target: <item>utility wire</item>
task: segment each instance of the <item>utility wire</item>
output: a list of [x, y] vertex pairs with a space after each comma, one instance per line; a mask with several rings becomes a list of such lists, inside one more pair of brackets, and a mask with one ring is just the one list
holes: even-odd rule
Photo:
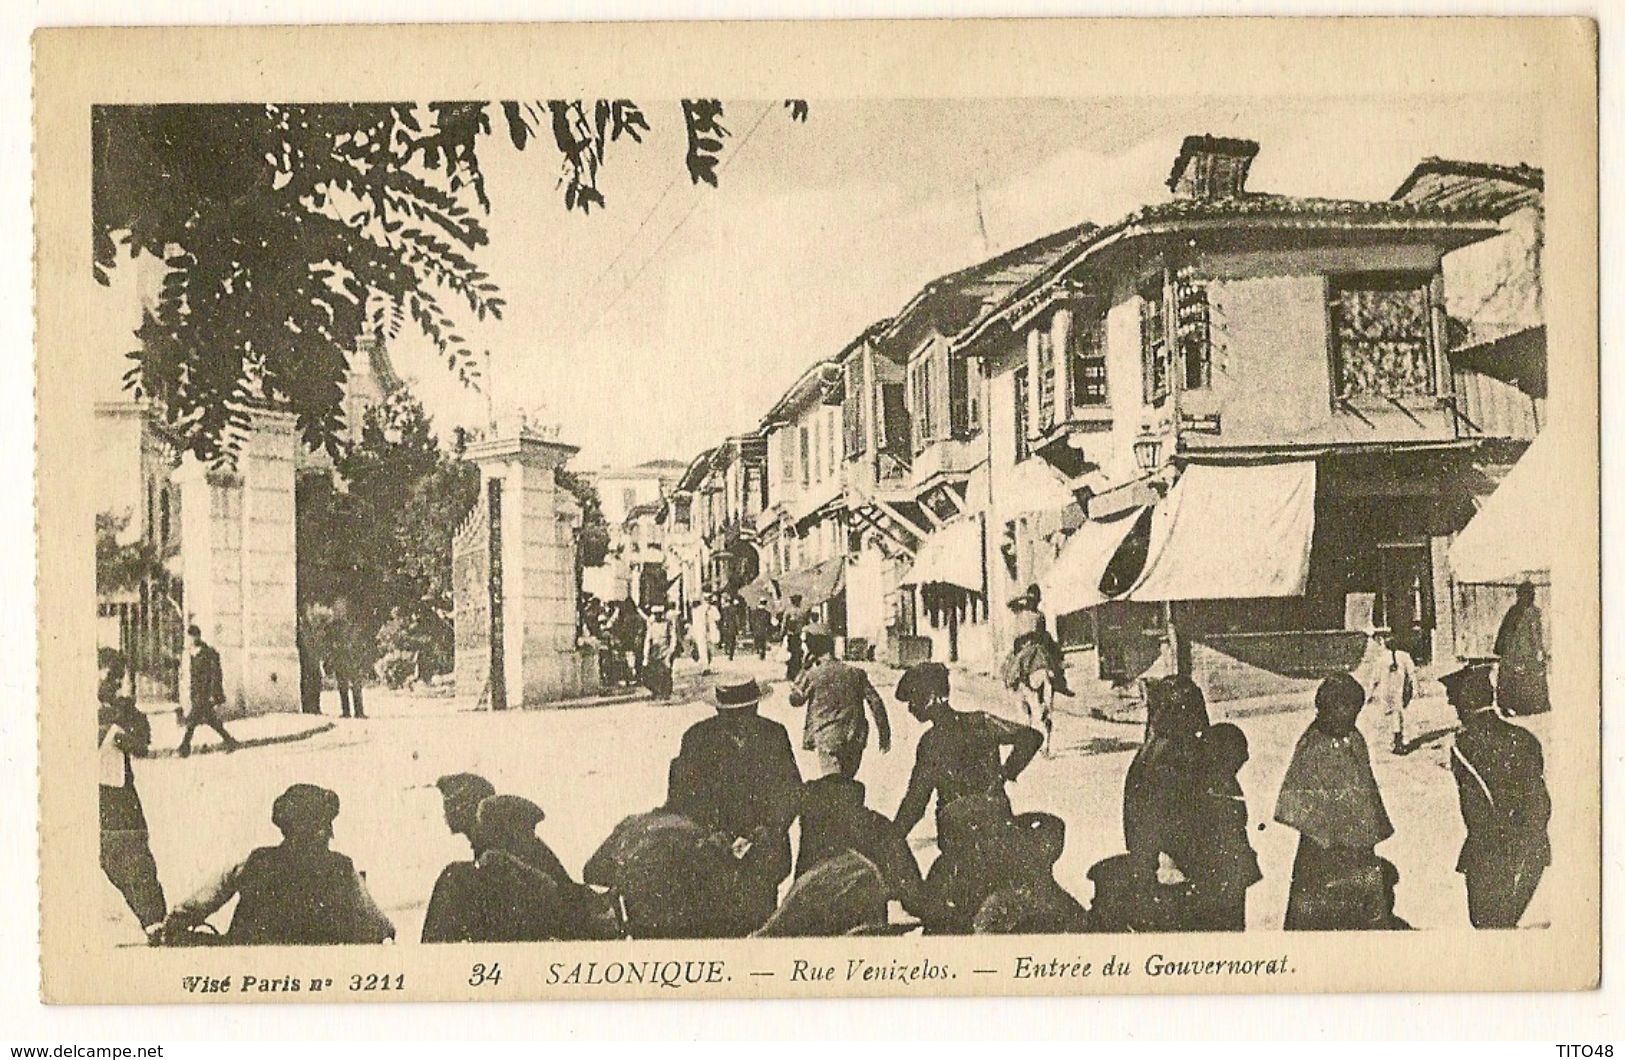
[[[665, 248], [706, 200], [703, 194], [696, 194], [692, 203], [675, 225], [654, 249], [649, 256], [591, 323], [578, 334], [577, 341], [581, 340], [598, 328], [659, 256]], [[736, 148], [723, 159], [718, 170], [719, 177], [744, 150], [775, 105], [775, 101], [769, 101]]]

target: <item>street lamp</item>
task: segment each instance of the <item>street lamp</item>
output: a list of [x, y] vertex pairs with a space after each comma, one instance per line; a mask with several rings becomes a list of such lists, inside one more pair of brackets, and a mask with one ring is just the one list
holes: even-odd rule
[[1135, 461], [1140, 470], [1149, 474], [1156, 471], [1161, 466], [1162, 441], [1160, 437], [1149, 435], [1142, 435], [1132, 443]]

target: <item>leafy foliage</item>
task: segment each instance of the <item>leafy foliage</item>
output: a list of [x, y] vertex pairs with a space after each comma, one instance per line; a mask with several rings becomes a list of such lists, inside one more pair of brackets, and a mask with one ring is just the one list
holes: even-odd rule
[[[300, 482], [297, 509], [300, 608], [314, 643], [323, 640], [318, 629], [326, 607], [342, 600], [345, 619], [357, 640], [373, 647], [367, 654], [382, 657], [396, 676], [426, 676], [450, 669], [453, 654], [452, 539], [456, 528], [480, 497], [478, 467], [462, 457], [463, 436], [458, 432], [449, 448], [438, 443], [422, 405], [404, 388], [367, 412], [357, 444], [336, 462], [338, 485], [327, 476], [310, 476]], [[574, 495], [585, 514], [578, 562], [602, 562], [609, 534], [595, 489], [574, 473], [560, 472], [560, 483]], [[403, 654], [413, 657], [410, 667], [400, 658]]]
[[[465, 383], [477, 380], [478, 359], [455, 317], [500, 318], [505, 304], [496, 285], [474, 260], [489, 238], [481, 216], [491, 211], [480, 159], [498, 122], [516, 150], [548, 138], [560, 156], [564, 206], [587, 213], [607, 203], [598, 181], [611, 143], [640, 142], [650, 126], [645, 110], [629, 99], [483, 102], [101, 106], [93, 110], [93, 268], [104, 284], [122, 253], [154, 255], [167, 268], [157, 300], [140, 325], [126, 383], [139, 394], [156, 398], [175, 445], [207, 461], [231, 457], [256, 405], [271, 404], [294, 412], [306, 446], [338, 455], [348, 351], [363, 332], [393, 338], [409, 323], [426, 334]], [[716, 186], [725, 130], [718, 100], [684, 100], [690, 181]], [[793, 121], [805, 121], [805, 101], [786, 101]]]
[[130, 521], [129, 516], [104, 512], [96, 514], [96, 581], [98, 595], [104, 595], [135, 590], [145, 581], [163, 581], [167, 576], [152, 544], [146, 541], [121, 542], [121, 538]]

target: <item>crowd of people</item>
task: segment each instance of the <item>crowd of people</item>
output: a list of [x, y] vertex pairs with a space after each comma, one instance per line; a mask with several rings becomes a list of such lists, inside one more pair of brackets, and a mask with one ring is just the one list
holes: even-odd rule
[[677, 660], [685, 654], [698, 663], [701, 674], [710, 672], [713, 659], [725, 655], [732, 661], [746, 647], [762, 660], [773, 645], [782, 640], [790, 654], [792, 671], [799, 669], [803, 652], [801, 632], [806, 620], [800, 613], [800, 596], [792, 597], [789, 611], [780, 619], [765, 605], [750, 606], [740, 594], [716, 592], [694, 601], [685, 609], [658, 602], [641, 605], [629, 595], [619, 600], [604, 601], [586, 592], [578, 600], [578, 623], [583, 640], [599, 649], [600, 678], [605, 689], [646, 688], [655, 699], [668, 702], [673, 694], [673, 671]]
[[[469, 843], [469, 856], [445, 867], [427, 900], [422, 942], [832, 935], [887, 933], [1039, 933], [1245, 930], [1248, 890], [1263, 877], [1248, 835], [1248, 803], [1238, 778], [1250, 750], [1240, 727], [1211, 722], [1202, 690], [1187, 676], [1150, 682], [1144, 740], [1125, 774], [1121, 816], [1125, 851], [1091, 867], [1092, 897], [1087, 908], [1054, 875], [1066, 841], [1066, 824], [1051, 812], [1015, 813], [1007, 790], [1046, 744], [1043, 730], [951, 704], [950, 673], [941, 663], [923, 662], [902, 673], [894, 695], [923, 728], [905, 795], [890, 817], [870, 805], [859, 775], [872, 727], [880, 753], [890, 752], [892, 728], [885, 701], [864, 670], [837, 658], [828, 630], [804, 626], [789, 702], [807, 711], [801, 746], [816, 757], [818, 774], [804, 781], [786, 727], [757, 712], [766, 690], [754, 680], [723, 681], [712, 688], [713, 714], [687, 728], [669, 764], [665, 801], [618, 823], [574, 879], [537, 832], [543, 808], [470, 773], [440, 778], [446, 827]], [[375, 943], [395, 936], [354, 864], [329, 848], [341, 798], [324, 788], [295, 783], [271, 807], [283, 843], [253, 851], [185, 901], [166, 910], [129, 761], [148, 739], [133, 701], [119, 695], [122, 662], [105, 658], [101, 715], [103, 867], [156, 943]], [[1322, 682], [1275, 802], [1274, 819], [1300, 833], [1284, 926], [1289, 930], [1388, 930], [1408, 926], [1393, 912], [1397, 869], [1375, 849], [1394, 832], [1357, 719], [1372, 700], [1372, 687], [1340, 673]], [[1480, 928], [1517, 926], [1551, 857], [1546, 831], [1550, 808], [1537, 738], [1501, 715], [1489, 666], [1475, 662], [1442, 679], [1461, 726], [1449, 754], [1467, 834], [1456, 868], [1466, 879], [1469, 922]], [[934, 801], [937, 857], [923, 869], [908, 839]], [[239, 901], [223, 933], [205, 926], [235, 896]]]

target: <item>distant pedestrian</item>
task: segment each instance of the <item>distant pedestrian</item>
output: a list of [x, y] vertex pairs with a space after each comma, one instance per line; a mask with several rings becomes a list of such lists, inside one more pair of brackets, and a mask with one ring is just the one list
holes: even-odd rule
[[642, 681], [656, 699], [669, 702], [673, 693], [673, 681], [672, 670], [677, 650], [678, 635], [675, 622], [664, 606], [656, 605], [651, 610], [650, 616], [644, 628], [644, 641], [642, 647]]
[[322, 678], [320, 660], [310, 646], [304, 621], [297, 621], [295, 631], [299, 671], [301, 712], [307, 714], [321, 715], [321, 704]]
[[150, 845], [148, 827], [135, 781], [132, 757], [145, 757], [150, 747], [150, 724], [137, 705], [133, 694], [125, 693], [126, 666], [123, 654], [115, 651], [103, 651], [98, 710], [100, 861], [103, 872], [117, 889], [151, 941], [158, 941], [167, 906]]
[[1515, 602], [1504, 617], [1497, 634], [1495, 649], [1498, 659], [1496, 693], [1502, 711], [1513, 716], [1532, 715], [1550, 710], [1547, 676], [1547, 661], [1542, 614], [1537, 604], [1534, 584], [1526, 581], [1518, 586]]
[[1063, 656], [1058, 643], [1048, 629], [1045, 617], [1040, 610], [1041, 594], [1038, 585], [1033, 585], [1009, 602], [1015, 634], [1011, 648], [1001, 668], [1001, 676], [1006, 686], [1020, 696], [1028, 724], [1032, 725], [1036, 719], [1044, 734], [1044, 751], [1050, 753], [1053, 731], [1053, 698], [1055, 694], [1072, 695], [1066, 680]]
[[329, 641], [326, 662], [337, 688], [342, 718], [365, 719], [363, 687], [368, 672], [368, 660], [371, 655], [368, 640], [358, 622], [352, 618], [347, 604], [341, 600], [334, 606], [334, 616], [329, 629]]
[[748, 612], [748, 621], [751, 638], [759, 660], [764, 660], [769, 644], [773, 637], [772, 627], [773, 623], [772, 615], [765, 606], [751, 606]]
[[1382, 927], [1385, 886], [1381, 861], [1373, 849], [1394, 832], [1373, 773], [1367, 744], [1354, 725], [1366, 698], [1363, 687], [1349, 674], [1337, 674], [1322, 682], [1315, 696], [1316, 716], [1298, 742], [1282, 784], [1274, 819], [1300, 832], [1285, 923], [1286, 930], [1355, 930]]
[[694, 650], [694, 657], [702, 674], [709, 674], [711, 667], [712, 645], [718, 619], [718, 612], [713, 602], [707, 597], [702, 597], [691, 607], [690, 633]]
[[1410, 740], [1425, 734], [1413, 731], [1416, 725], [1408, 725], [1410, 708], [1417, 689], [1416, 666], [1411, 655], [1396, 645], [1389, 628], [1377, 627], [1368, 631], [1374, 653], [1366, 673], [1367, 704], [1381, 719], [1390, 732], [1392, 754], [1405, 754], [1411, 749]]
[[1457, 785], [1462, 818], [1467, 832], [1455, 869], [1465, 877], [1470, 921], [1475, 928], [1517, 928], [1552, 857], [1548, 831], [1551, 808], [1540, 743], [1532, 733], [1495, 712], [1488, 668], [1472, 664], [1441, 679], [1462, 721], [1449, 758]]
[[226, 702], [221, 661], [218, 652], [203, 640], [200, 627], [194, 624], [188, 627], [187, 632], [190, 643], [188, 693], [189, 708], [184, 720], [184, 731], [178, 750], [181, 757], [190, 755], [193, 737], [197, 727], [204, 726], [213, 729], [220, 737], [228, 751], [236, 749], [240, 744], [226, 729], [217, 711]]
[[790, 706], [806, 708], [803, 748], [817, 753], [821, 775], [838, 774], [850, 779], [856, 776], [870, 733], [864, 709], [873, 715], [881, 753], [890, 752], [891, 728], [884, 701], [863, 670], [834, 657], [834, 638], [821, 626], [812, 626], [803, 633], [808, 658], [789, 695]]
[[743, 602], [738, 595], [730, 595], [722, 599], [719, 610], [718, 628], [720, 649], [731, 660], [735, 659], [738, 639], [745, 621], [745, 611]]
[[793, 680], [799, 676], [804, 662], [804, 648], [803, 635], [807, 622], [807, 617], [802, 610], [802, 597], [798, 594], [791, 594], [789, 607], [782, 621], [782, 632], [787, 652], [786, 679]]
[[303, 945], [379, 943], [394, 937], [394, 927], [369, 895], [364, 879], [348, 857], [328, 849], [341, 802], [335, 792], [312, 784], [293, 784], [273, 802], [272, 821], [284, 836], [280, 846], [258, 848], [171, 912], [167, 926], [176, 929], [192, 929], [236, 897], [237, 903], [224, 942], [235, 945]]
[[732, 906], [734, 934], [742, 936], [762, 925], [776, 906], [778, 886], [792, 871], [789, 829], [798, 812], [801, 778], [785, 727], [756, 713], [764, 693], [754, 680], [720, 682], [714, 689], [715, 714], [691, 726], [682, 737], [680, 756], [692, 766], [694, 781], [693, 801], [698, 824], [725, 837], [739, 868], [736, 899]]

